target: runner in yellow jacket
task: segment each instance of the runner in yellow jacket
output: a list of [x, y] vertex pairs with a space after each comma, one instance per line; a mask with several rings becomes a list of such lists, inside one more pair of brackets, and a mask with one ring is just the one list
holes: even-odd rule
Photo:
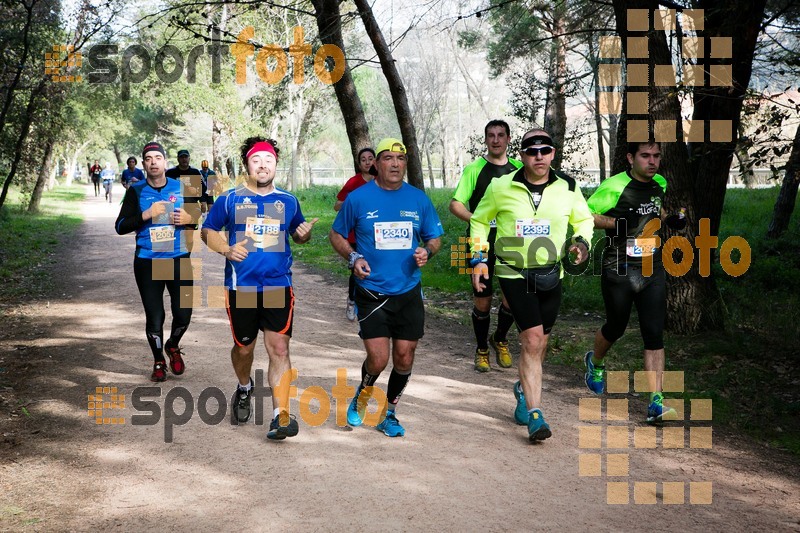
[[[520, 151], [523, 168], [491, 182], [470, 221], [473, 257], [472, 281], [476, 290], [481, 290], [488, 275], [485, 253], [491, 220], [496, 219], [497, 233], [495, 244], [496, 263], [495, 272], [520, 332], [521, 352], [519, 367], [520, 380], [513, 386], [517, 402], [514, 416], [517, 424], [528, 425], [529, 440], [533, 442], [551, 437], [551, 430], [544, 418], [541, 407], [542, 366], [550, 332], [556, 320], [561, 301], [562, 257], [568, 252], [576, 265], [587, 260], [595, 222], [575, 179], [549, 168], [556, 150], [547, 131], [535, 129], [524, 134]], [[573, 238], [567, 240], [569, 226], [573, 228]]]

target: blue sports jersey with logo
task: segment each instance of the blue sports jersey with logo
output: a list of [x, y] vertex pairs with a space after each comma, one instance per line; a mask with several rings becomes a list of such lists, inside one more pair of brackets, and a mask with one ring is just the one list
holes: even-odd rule
[[420, 243], [442, 236], [443, 229], [438, 216], [431, 202], [424, 192], [404, 182], [398, 190], [384, 190], [373, 181], [349, 193], [331, 228], [345, 238], [351, 230], [355, 230], [357, 249], [369, 264], [371, 273], [364, 279], [356, 279], [356, 283], [364, 288], [391, 295], [402, 294], [414, 288], [420, 281], [421, 273], [413, 257], [414, 251]]
[[121, 177], [121, 181], [124, 183], [132, 181], [134, 178], [140, 181], [144, 181], [145, 177], [141, 169], [134, 167], [133, 172], [127, 168], [122, 171]]
[[[165, 202], [169, 204], [167, 211], [164, 215], [144, 221], [142, 225], [136, 228], [136, 257], [149, 259], [182, 257], [189, 254], [186, 238], [186, 232], [194, 231], [194, 226], [189, 227], [170, 224], [168, 215], [170, 210], [179, 209], [184, 206], [180, 182], [168, 178], [165, 185], [159, 189], [155, 189], [144, 180], [132, 184], [127, 191], [124, 202], [128, 202], [128, 195], [135, 195], [139, 213], [149, 210], [155, 202]], [[121, 215], [116, 224], [118, 229], [124, 219]]]
[[240, 262], [226, 260], [225, 281], [227, 289], [262, 292], [263, 287], [286, 287], [292, 285], [291, 268], [293, 260], [288, 238], [304, 220], [297, 197], [278, 188], [266, 195], [260, 195], [241, 185], [219, 197], [212, 207], [203, 225], [204, 229], [228, 232], [228, 242], [230, 246], [244, 242], [249, 253], [246, 259]]

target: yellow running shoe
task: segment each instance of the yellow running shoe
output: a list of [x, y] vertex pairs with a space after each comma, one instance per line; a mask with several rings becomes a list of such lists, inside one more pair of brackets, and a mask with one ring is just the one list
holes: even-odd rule
[[477, 349], [475, 355], [475, 364], [474, 369], [479, 372], [490, 372], [489, 355], [489, 349], [483, 350]]
[[503, 368], [510, 368], [512, 365], [512, 359], [508, 347], [508, 342], [503, 342], [495, 341], [493, 333], [489, 340], [491, 346], [496, 353], [496, 360], [498, 365]]

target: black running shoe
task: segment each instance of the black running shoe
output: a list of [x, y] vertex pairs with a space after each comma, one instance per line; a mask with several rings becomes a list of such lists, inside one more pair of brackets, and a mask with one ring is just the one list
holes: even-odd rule
[[274, 418], [270, 424], [270, 428], [267, 434], [267, 438], [271, 440], [282, 440], [288, 437], [293, 437], [297, 435], [299, 430], [299, 427], [295, 417], [290, 415], [284, 411]]
[[252, 413], [252, 405], [251, 398], [253, 390], [253, 381], [251, 377], [249, 391], [245, 392], [238, 386], [233, 396], [231, 406], [231, 423], [236, 425], [240, 423], [243, 424], [248, 422]]

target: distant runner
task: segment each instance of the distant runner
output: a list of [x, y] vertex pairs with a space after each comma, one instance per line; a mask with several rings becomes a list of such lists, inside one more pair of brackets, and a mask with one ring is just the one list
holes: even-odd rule
[[[373, 177], [370, 171], [375, 160], [375, 154], [373, 148], [363, 148], [358, 152], [359, 169], [359, 173], [349, 178], [337, 195], [334, 210], [339, 211], [347, 196], [353, 191], [371, 181]], [[348, 284], [348, 293], [345, 316], [349, 321], [356, 321], [355, 298], [356, 279], [351, 268]], [[351, 231], [347, 238], [348, 242], [355, 251], [357, 248], [354, 232]]]

